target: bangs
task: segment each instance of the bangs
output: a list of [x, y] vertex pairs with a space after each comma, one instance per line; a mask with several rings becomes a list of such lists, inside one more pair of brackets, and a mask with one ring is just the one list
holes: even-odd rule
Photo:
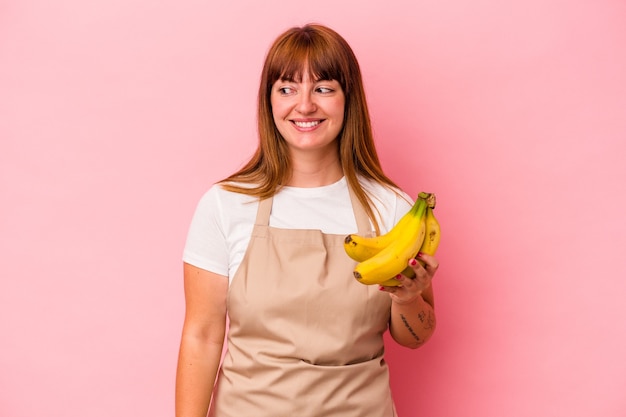
[[269, 62], [267, 82], [272, 85], [279, 79], [288, 81], [301, 82], [303, 73], [308, 72], [314, 81], [327, 80], [336, 80], [346, 91], [346, 74], [349, 66], [347, 58], [341, 53], [341, 49], [328, 44], [327, 40], [318, 36], [310, 36], [311, 34], [304, 33], [284, 40], [276, 49]]

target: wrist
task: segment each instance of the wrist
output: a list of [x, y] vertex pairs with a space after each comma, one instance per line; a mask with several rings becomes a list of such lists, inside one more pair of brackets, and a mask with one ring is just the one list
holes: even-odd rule
[[409, 307], [418, 306], [425, 301], [422, 295], [422, 291], [419, 291], [407, 298], [392, 297], [392, 305], [395, 305], [399, 307]]

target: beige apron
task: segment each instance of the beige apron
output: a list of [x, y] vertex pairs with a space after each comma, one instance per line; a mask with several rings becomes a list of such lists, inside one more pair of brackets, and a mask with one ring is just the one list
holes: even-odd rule
[[[272, 198], [260, 201], [256, 221], [246, 253], [229, 289], [228, 302], [229, 327], [228, 348], [219, 374], [209, 416], [221, 417], [390, 417], [396, 415], [389, 387], [388, 368], [383, 356], [383, 333], [387, 330], [390, 314], [390, 297], [375, 286], [362, 285], [353, 278], [352, 271], [355, 264], [343, 251], [344, 235], [323, 234], [320, 230], [294, 230], [269, 227]], [[350, 190], [351, 199], [360, 234], [371, 229], [367, 214]]]

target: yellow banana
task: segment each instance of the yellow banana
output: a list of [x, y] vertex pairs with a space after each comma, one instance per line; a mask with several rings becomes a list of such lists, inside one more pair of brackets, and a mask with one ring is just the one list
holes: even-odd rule
[[[406, 269], [409, 259], [415, 257], [422, 245], [426, 232], [426, 209], [434, 199], [434, 194], [420, 193], [415, 203], [411, 209], [393, 228], [395, 238], [376, 254], [358, 264], [354, 270], [354, 276], [361, 283], [368, 285], [383, 283], [393, 285], [392, 278]], [[403, 221], [408, 216], [409, 220]], [[396, 232], [396, 228], [402, 228]]]
[[349, 257], [358, 262], [365, 261], [378, 253], [386, 246], [380, 246], [379, 244], [375, 244], [371, 238], [366, 238], [357, 234], [349, 234], [344, 241], [344, 248]]
[[[434, 199], [431, 206], [430, 203], [426, 210], [425, 218], [426, 226], [425, 237], [419, 252], [428, 254], [429, 255], [435, 255], [437, 249], [439, 245], [441, 235], [440, 234], [440, 226], [434, 214]], [[401, 283], [394, 278], [392, 278], [380, 284], [382, 286], [397, 286]], [[400, 273], [410, 278], [415, 277], [415, 273], [411, 267], [407, 267]], [[424, 266], [424, 262], [418, 258], [417, 260]]]
[[[426, 228], [425, 237], [419, 252], [431, 255], [435, 255], [437, 249], [440, 241], [440, 226], [434, 214], [435, 201], [435, 195], [431, 193], [431, 197], [427, 199], [428, 205], [425, 215]], [[406, 267], [401, 273], [401, 274], [410, 278], [415, 278], [415, 273], [411, 267]], [[382, 286], [397, 286], [401, 283], [394, 278], [392, 278], [380, 284]], [[425, 264], [421, 259], [417, 259], [423, 267]]]
[[[424, 253], [430, 255], [435, 255], [435, 254], [440, 242], [440, 226], [434, 214], [434, 207], [428, 206], [426, 212], [425, 216], [426, 228], [426, 233], [424, 241], [419, 251], [419, 252]], [[423, 265], [424, 265], [423, 261], [417, 260]]]
[[[382, 282], [378, 283], [378, 285], [383, 286], [393, 287], [394, 286], [399, 286], [401, 282], [394, 278], [392, 278]], [[407, 269], [407, 271], [403, 271], [402, 274], [407, 275], [408, 270], [410, 270], [412, 273], [412, 268], [411, 270], [409, 266]]]
[[[370, 237], [366, 237], [356, 234], [351, 234], [346, 237], [344, 243], [344, 248], [349, 257], [359, 262], [366, 260], [375, 255], [390, 244], [398, 239], [404, 232], [408, 224], [414, 220], [410, 209], [387, 233], [379, 236]], [[418, 198], [426, 199], [428, 205], [434, 207], [435, 201], [435, 194], [421, 193]]]
[[344, 248], [349, 257], [359, 262], [366, 260], [375, 255], [397, 239], [403, 232], [409, 222], [413, 221], [409, 211], [398, 221], [394, 227], [385, 234], [378, 236], [370, 237], [366, 237], [356, 234], [351, 234], [346, 237], [344, 243]]

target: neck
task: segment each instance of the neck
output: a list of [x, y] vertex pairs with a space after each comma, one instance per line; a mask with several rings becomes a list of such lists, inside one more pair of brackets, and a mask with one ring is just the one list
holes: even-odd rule
[[337, 154], [335, 153], [319, 156], [309, 155], [296, 157], [292, 153], [292, 175], [286, 185], [290, 186], [306, 188], [317, 187], [333, 184], [341, 179], [343, 175], [343, 171]]

